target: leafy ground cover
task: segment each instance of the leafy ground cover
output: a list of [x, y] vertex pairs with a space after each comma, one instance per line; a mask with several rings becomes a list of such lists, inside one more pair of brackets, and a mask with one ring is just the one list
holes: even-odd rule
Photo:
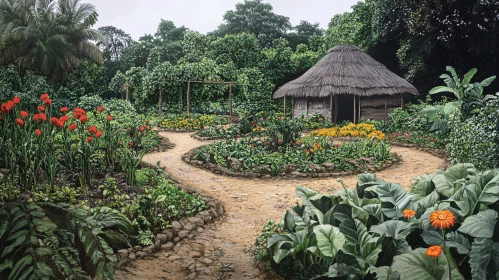
[[179, 130], [186, 130], [193, 131], [198, 130], [212, 126], [217, 125], [225, 125], [229, 123], [230, 119], [226, 117], [222, 116], [213, 115], [191, 114], [192, 115], [182, 114], [179, 115], [175, 114], [169, 114], [164, 118], [160, 124], [160, 128], [166, 129]]
[[495, 249], [498, 245], [496, 232], [499, 173], [497, 169], [480, 172], [471, 164], [459, 164], [433, 174], [419, 177], [409, 191], [397, 184], [384, 182], [372, 174], [359, 174], [356, 189], [344, 188], [332, 194], [321, 194], [303, 187], [297, 187], [296, 192], [303, 203], [286, 212], [279, 224], [269, 221], [257, 241], [256, 257], [267, 263], [266, 267], [271, 268], [288, 279], [313, 279], [321, 277], [359, 279], [493, 279], [497, 273]]
[[[144, 154], [158, 144], [159, 136], [151, 128], [152, 123], [143, 117], [119, 119], [119, 109], [100, 105], [92, 109], [56, 107], [48, 94], [42, 94], [36, 109], [30, 109], [18, 96], [1, 104], [0, 121], [0, 210], [0, 251], [2, 255], [0, 278], [5, 279], [40, 278], [51, 278], [62, 279], [71, 277], [112, 278], [116, 261], [112, 254], [117, 250], [137, 245], [150, 245], [154, 234], [169, 226], [170, 222], [196, 213], [207, 208], [201, 197], [185, 193], [172, 184], [160, 168], [146, 168], [140, 163]], [[129, 106], [128, 103], [116, 102], [116, 106]]]

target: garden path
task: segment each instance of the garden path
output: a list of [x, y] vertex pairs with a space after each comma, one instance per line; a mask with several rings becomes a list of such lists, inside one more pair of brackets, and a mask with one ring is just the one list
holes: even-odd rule
[[[254, 263], [251, 248], [267, 220], [271, 218], [278, 222], [288, 208], [294, 206], [298, 199], [295, 193], [295, 186], [299, 185], [307, 187], [323, 193], [331, 192], [342, 187], [334, 178], [308, 178], [267, 180], [234, 178], [217, 175], [205, 170], [187, 164], [180, 159], [182, 155], [197, 147], [211, 143], [197, 141], [185, 133], [160, 132], [161, 136], [166, 137], [177, 146], [173, 149], [163, 153], [157, 153], [146, 155], [144, 161], [155, 165], [159, 160], [170, 176], [186, 186], [197, 188], [222, 202], [227, 213], [222, 220], [206, 228], [198, 237], [209, 246], [220, 247], [224, 253], [219, 259], [221, 263], [232, 264], [235, 269], [232, 279], [258, 279], [260, 274]], [[402, 156], [404, 163], [376, 173], [378, 177], [386, 181], [398, 183], [406, 187], [410, 186], [413, 181], [413, 177], [436, 171], [445, 160], [419, 150], [394, 146], [391, 150]], [[129, 274], [118, 273], [118, 278], [125, 279], [184, 279], [186, 274], [178, 267], [173, 266], [169, 260], [170, 255], [160, 252], [157, 259], [137, 261]], [[356, 183], [356, 176], [348, 176], [343, 178], [347, 186], [354, 187]], [[196, 279], [218, 279], [213, 276], [201, 276]]]

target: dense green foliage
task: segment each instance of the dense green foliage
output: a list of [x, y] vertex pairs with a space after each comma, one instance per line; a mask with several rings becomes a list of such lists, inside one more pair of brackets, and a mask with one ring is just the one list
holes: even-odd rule
[[[495, 277], [497, 270], [493, 248], [498, 245], [495, 241], [497, 237], [494, 228], [498, 215], [497, 211], [499, 170], [491, 170], [478, 173], [472, 164], [454, 166], [445, 171], [438, 171], [434, 174], [420, 177], [409, 193], [400, 185], [383, 181], [370, 174], [359, 175], [356, 189], [341, 189], [333, 194], [321, 194], [303, 187], [297, 187], [296, 192], [303, 202], [284, 215], [278, 227], [278, 233], [269, 236], [275, 229], [269, 224], [263, 235], [268, 249], [267, 254], [258, 251], [259, 259], [267, 259], [277, 271], [288, 279], [308, 279], [348, 277], [348, 279], [424, 279], [428, 278], [451, 279], [480, 279], [490, 279]], [[450, 210], [444, 214], [453, 222], [441, 228], [432, 215], [436, 210]], [[444, 250], [435, 256], [423, 249], [435, 245]], [[485, 255], [489, 261], [483, 261]]]

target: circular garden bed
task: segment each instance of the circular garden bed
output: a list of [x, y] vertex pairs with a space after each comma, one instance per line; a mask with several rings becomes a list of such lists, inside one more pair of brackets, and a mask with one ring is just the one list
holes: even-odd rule
[[217, 142], [197, 148], [184, 155], [182, 159], [189, 164], [203, 168], [219, 174], [236, 177], [255, 178], [285, 178], [308, 177], [333, 177], [351, 175], [369, 171], [378, 171], [400, 163], [402, 159], [399, 155], [390, 152], [391, 146], [383, 141], [362, 139], [341, 143], [337, 143], [326, 137], [316, 137], [306, 136], [292, 142], [288, 142], [282, 139], [243, 138], [239, 140], [233, 139]]

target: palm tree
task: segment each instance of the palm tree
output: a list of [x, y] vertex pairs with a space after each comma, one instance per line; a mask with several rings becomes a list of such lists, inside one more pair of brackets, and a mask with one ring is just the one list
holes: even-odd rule
[[75, 69], [81, 59], [88, 59], [99, 64], [103, 63], [102, 54], [94, 42], [104, 42], [104, 38], [99, 32], [91, 28], [97, 21], [98, 15], [93, 5], [76, 0], [0, 0], [0, 64], [16, 63], [21, 74], [30, 68], [55, 80], [63, 79], [67, 73]]

